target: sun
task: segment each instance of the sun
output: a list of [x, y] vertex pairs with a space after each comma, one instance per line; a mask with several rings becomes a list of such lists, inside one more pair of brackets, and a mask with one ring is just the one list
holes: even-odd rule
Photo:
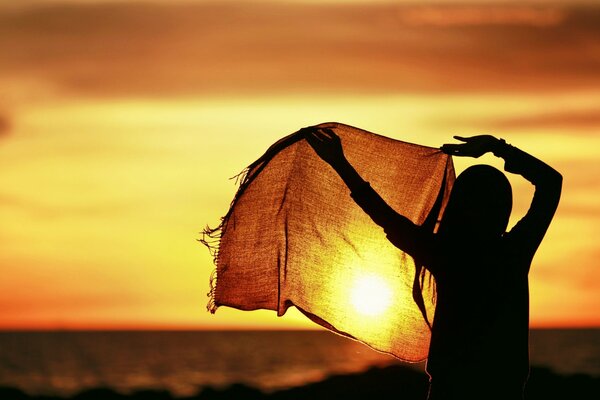
[[369, 275], [365, 276], [361, 276], [357, 278], [351, 292], [351, 301], [353, 306], [358, 313], [369, 316], [377, 316], [385, 312], [390, 306], [392, 299], [392, 292], [389, 286], [383, 278], [375, 275]]

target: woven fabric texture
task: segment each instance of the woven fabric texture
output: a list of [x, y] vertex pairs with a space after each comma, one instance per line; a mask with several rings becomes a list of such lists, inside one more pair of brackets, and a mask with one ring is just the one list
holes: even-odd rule
[[[214, 250], [216, 269], [211, 285], [209, 309], [214, 312], [219, 305], [245, 310], [268, 309], [282, 315], [293, 305], [315, 322], [333, 331], [360, 341], [375, 349], [408, 361], [418, 361], [426, 358], [430, 339], [429, 321], [433, 318], [436, 285], [427, 270], [415, 264], [412, 258], [391, 244], [385, 234], [353, 200], [347, 187], [333, 169], [318, 157], [300, 133], [296, 132], [278, 141], [240, 175], [240, 186], [229, 211], [217, 228], [205, 230], [203, 242]], [[446, 203], [455, 176], [451, 158], [437, 149], [399, 141], [339, 123], [326, 123], [318, 126], [331, 128], [341, 139], [346, 157], [364, 179], [398, 212], [419, 225], [428, 225], [433, 232]]]

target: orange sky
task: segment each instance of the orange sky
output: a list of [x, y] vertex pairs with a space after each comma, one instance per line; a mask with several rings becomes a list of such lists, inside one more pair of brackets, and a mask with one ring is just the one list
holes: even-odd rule
[[[195, 241], [205, 224], [215, 225], [226, 211], [236, 186], [228, 179], [259, 156], [274, 141], [298, 128], [326, 121], [338, 121], [411, 142], [438, 147], [456, 134], [493, 133], [545, 160], [565, 175], [563, 198], [556, 217], [534, 261], [530, 275], [532, 326], [600, 326], [600, 274], [596, 265], [600, 252], [600, 107], [600, 7], [570, 5], [566, 2], [501, 5], [447, 5], [375, 4], [357, 1], [325, 3], [297, 1], [272, 3], [234, 2], [143, 2], [29, 1], [18, 6], [0, 3], [0, 215], [0, 328], [186, 327], [209, 328], [235, 327], [286, 328], [313, 326], [297, 313], [279, 319], [271, 312], [244, 312], [222, 308], [213, 316], [205, 312], [208, 277], [213, 267], [207, 250]], [[510, 177], [515, 189], [514, 221], [525, 213], [533, 189], [519, 177]], [[471, 164], [470, 160], [456, 160], [458, 172]], [[502, 167], [491, 155], [482, 160]]]

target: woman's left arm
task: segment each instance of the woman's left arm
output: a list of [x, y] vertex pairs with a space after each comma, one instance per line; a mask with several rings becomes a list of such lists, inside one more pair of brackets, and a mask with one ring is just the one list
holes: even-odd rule
[[562, 188], [562, 175], [557, 171], [545, 163], [529, 154], [513, 146], [506, 144], [504, 140], [498, 139], [490, 135], [480, 135], [472, 137], [466, 137], [455, 136], [455, 138], [464, 142], [460, 144], [446, 144], [441, 147], [442, 151], [452, 155], [478, 157], [489, 152], [505, 160], [505, 171], [521, 175], [535, 186], [535, 193], [529, 209], [525, 216], [515, 225], [506, 236], [532, 257], [542, 240], [553, 217], [559, 202]]

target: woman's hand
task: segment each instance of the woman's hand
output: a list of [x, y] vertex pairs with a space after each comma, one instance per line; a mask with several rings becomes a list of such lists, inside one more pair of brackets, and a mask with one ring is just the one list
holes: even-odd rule
[[440, 149], [447, 154], [457, 156], [468, 156], [477, 158], [486, 153], [494, 150], [499, 143], [498, 139], [490, 135], [477, 135], [479, 136], [468, 137], [454, 136], [455, 139], [465, 142], [466, 143], [454, 144], [444, 144]]
[[310, 145], [321, 158], [332, 166], [340, 163], [345, 160], [340, 138], [330, 128], [324, 128], [308, 127], [301, 130], [304, 134], [307, 141]]

